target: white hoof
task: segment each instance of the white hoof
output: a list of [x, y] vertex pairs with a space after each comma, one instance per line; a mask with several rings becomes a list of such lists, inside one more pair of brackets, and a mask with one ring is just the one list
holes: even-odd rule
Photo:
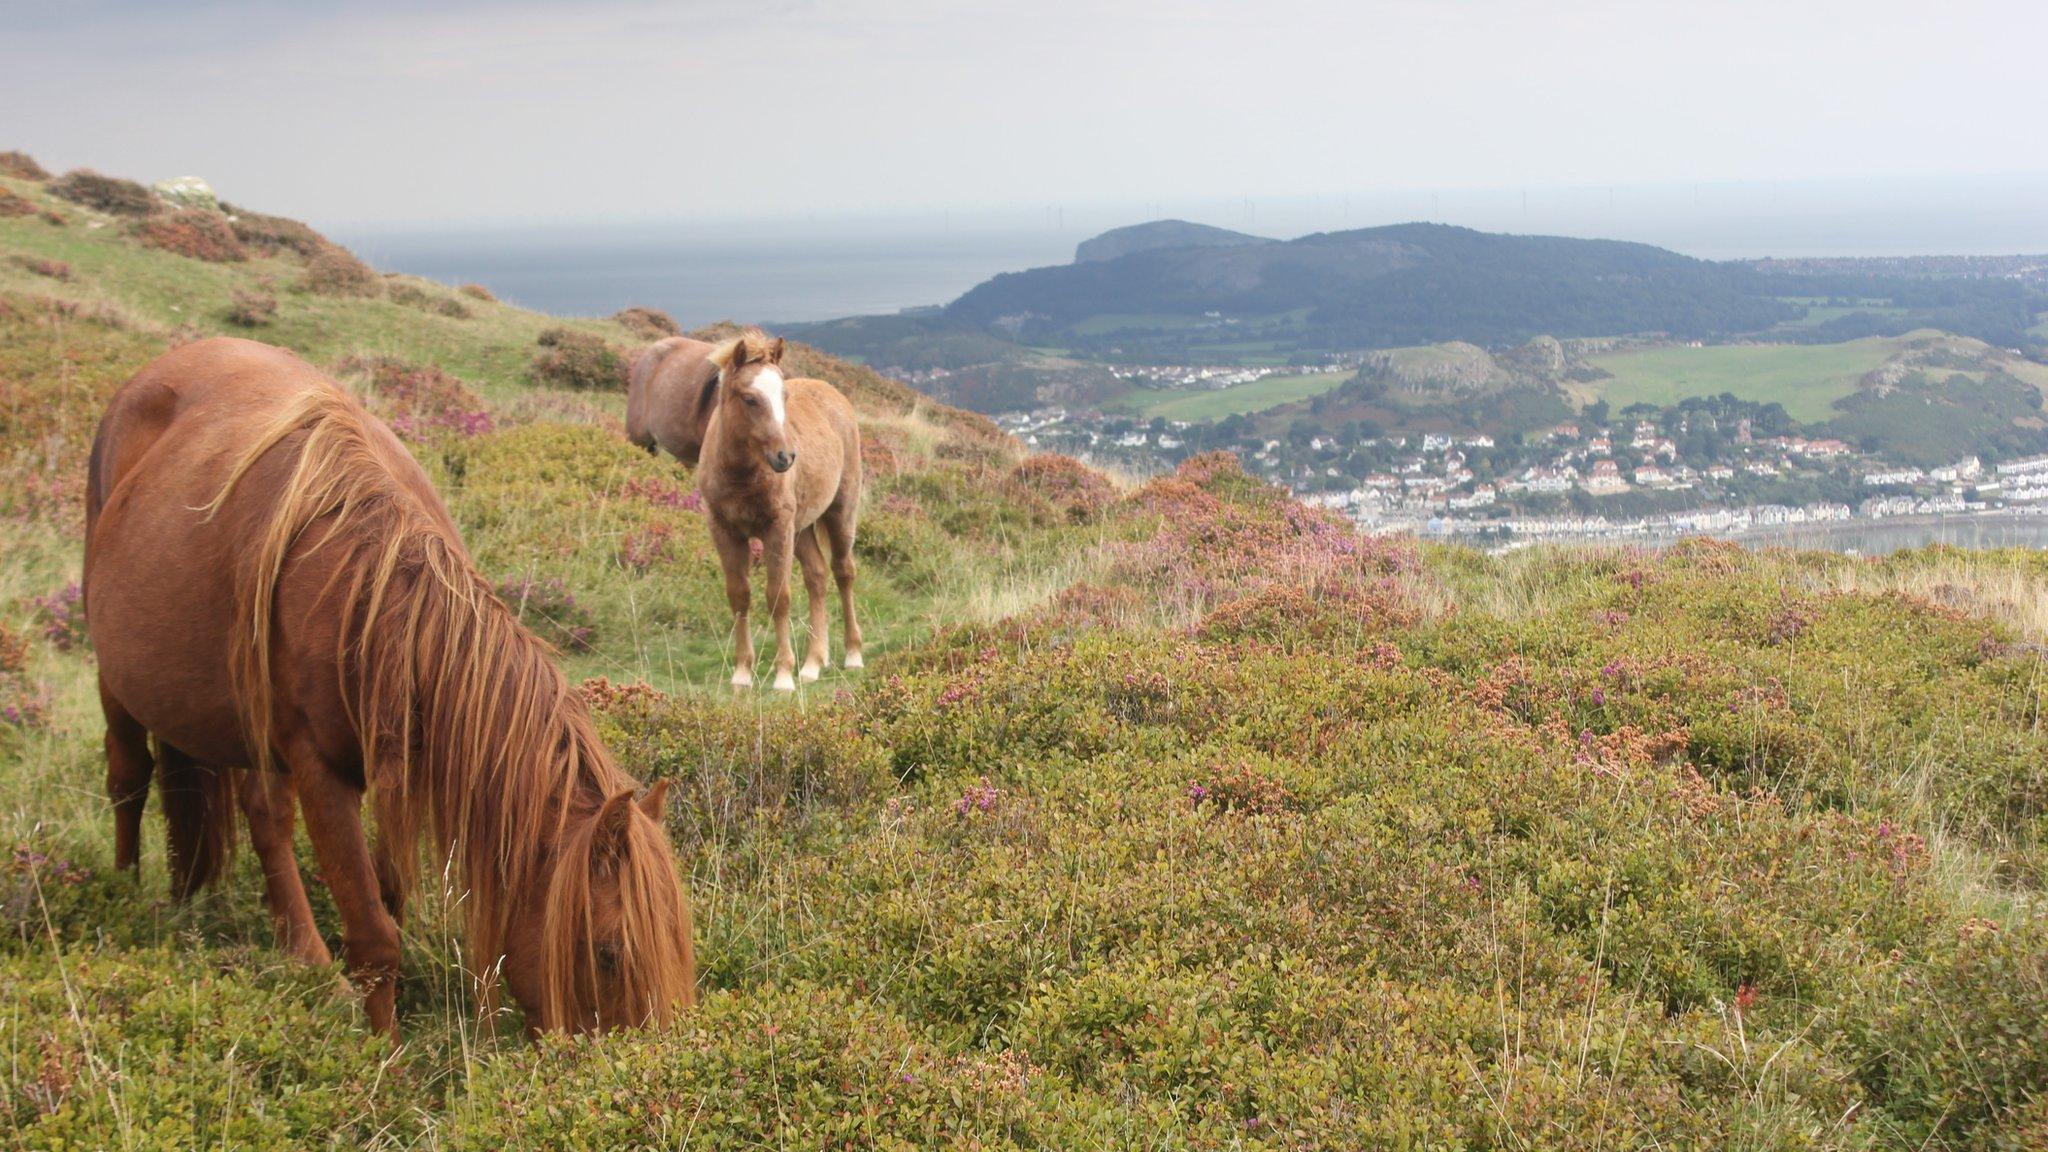
[[796, 685], [792, 676], [787, 672], [777, 673], [773, 686], [776, 691], [794, 692]]
[[737, 689], [753, 688], [753, 677], [750, 670], [742, 668], [735, 671], [731, 679], [732, 687]]
[[849, 653], [845, 656], [844, 663], [844, 667], [848, 669], [859, 669], [864, 667], [863, 658], [859, 651]]
[[813, 683], [820, 679], [821, 665], [814, 663], [806, 663], [799, 671], [798, 680], [803, 683]]

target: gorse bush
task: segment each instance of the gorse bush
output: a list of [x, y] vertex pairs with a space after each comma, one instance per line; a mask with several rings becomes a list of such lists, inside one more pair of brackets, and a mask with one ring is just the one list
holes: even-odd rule
[[275, 295], [265, 292], [252, 292], [236, 289], [231, 292], [227, 319], [236, 326], [252, 328], [268, 325], [276, 317], [278, 305]]
[[250, 248], [268, 255], [288, 253], [310, 259], [333, 247], [327, 239], [309, 226], [295, 220], [253, 212], [222, 203], [221, 210], [228, 218], [235, 237]]
[[7, 188], [0, 187], [0, 217], [13, 217], [34, 215], [38, 210], [33, 202]]
[[10, 258], [9, 263], [35, 275], [66, 282], [72, 278], [72, 268], [68, 263], [58, 260], [18, 255]]
[[330, 246], [322, 249], [308, 261], [300, 286], [304, 290], [318, 294], [334, 296], [374, 296], [382, 292], [382, 282], [374, 270], [344, 249]]
[[645, 307], [631, 307], [614, 314], [611, 319], [638, 338], [651, 341], [682, 334], [682, 328], [666, 313], [659, 310]]
[[0, 176], [41, 182], [49, 179], [50, 175], [31, 155], [18, 150], [0, 151]]
[[544, 331], [537, 340], [539, 348], [528, 368], [528, 378], [537, 385], [581, 390], [615, 390], [625, 388], [626, 361], [618, 351], [601, 337], [560, 327]]
[[429, 291], [417, 284], [402, 280], [391, 280], [386, 287], [386, 297], [394, 302], [435, 314], [457, 319], [468, 319], [472, 314], [470, 309], [457, 298]]
[[48, 184], [51, 193], [61, 198], [101, 212], [119, 216], [144, 217], [168, 209], [149, 187], [133, 181], [103, 175], [87, 169], [76, 169]]
[[216, 212], [197, 209], [181, 209], [153, 215], [134, 224], [136, 238], [145, 246], [200, 260], [218, 263], [245, 261], [249, 256], [225, 217]]

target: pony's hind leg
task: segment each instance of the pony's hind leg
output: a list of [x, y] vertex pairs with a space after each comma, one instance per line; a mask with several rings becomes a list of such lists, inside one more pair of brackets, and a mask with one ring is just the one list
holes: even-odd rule
[[851, 669], [863, 668], [862, 636], [855, 605], [854, 590], [856, 571], [853, 553], [855, 522], [853, 513], [841, 504], [835, 504], [818, 520], [817, 527], [830, 551], [832, 571], [840, 596], [845, 639], [844, 667]]
[[293, 848], [297, 798], [290, 777], [277, 772], [247, 771], [239, 793], [252, 844], [264, 870], [266, 903], [272, 914], [279, 949], [312, 965], [327, 965], [332, 959], [314, 921]]
[[827, 563], [818, 542], [814, 527], [808, 526], [795, 534], [794, 543], [796, 557], [801, 566], [807, 597], [809, 620], [809, 634], [806, 656], [798, 677], [801, 682], [809, 683], [818, 680], [823, 666], [829, 663], [829, 616], [826, 600], [828, 589]]
[[750, 590], [749, 586], [750, 550], [746, 539], [718, 525], [714, 519], [710, 533], [721, 564], [729, 606], [733, 617], [734, 671], [730, 682], [735, 689], [751, 688], [753, 684], [754, 655], [749, 626]]
[[100, 694], [106, 725], [104, 743], [107, 765], [106, 787], [113, 810], [115, 826], [115, 867], [122, 870], [139, 871], [140, 833], [155, 766], [147, 731], [115, 701], [102, 680]]
[[795, 663], [789, 618], [791, 605], [790, 586], [794, 532], [786, 521], [768, 530], [763, 539], [763, 559], [766, 577], [766, 590], [776, 637], [776, 654], [773, 686], [776, 691], [795, 691]]

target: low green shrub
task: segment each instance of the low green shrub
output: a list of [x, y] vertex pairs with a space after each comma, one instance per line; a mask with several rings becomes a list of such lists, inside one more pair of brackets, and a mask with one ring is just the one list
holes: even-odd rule
[[322, 295], [367, 297], [380, 294], [383, 283], [374, 270], [343, 248], [327, 246], [310, 258], [299, 284], [302, 290]]
[[237, 326], [251, 328], [267, 326], [275, 319], [278, 307], [277, 298], [272, 293], [234, 289], [230, 295], [230, 305], [226, 314], [227, 321]]
[[0, 984], [7, 988], [0, 1074], [7, 1081], [0, 1102], [19, 1147], [31, 1149], [110, 1148], [143, 1144], [157, 1148], [360, 1146], [375, 1140], [401, 1139], [419, 1127], [420, 1113], [386, 1111], [408, 1089], [384, 1039], [366, 1032], [334, 969], [312, 970], [258, 952], [218, 953], [202, 960], [165, 948], [109, 956], [74, 950], [55, 964], [46, 957], [0, 957]]
[[88, 169], [76, 169], [49, 183], [48, 188], [53, 195], [95, 210], [118, 216], [145, 217], [166, 210], [166, 205], [147, 187], [134, 181], [103, 175]]
[[296, 220], [254, 212], [223, 203], [220, 210], [227, 216], [236, 238], [254, 250], [269, 255], [292, 253], [302, 258], [310, 259], [334, 247], [327, 239], [311, 227]]
[[395, 303], [455, 319], [469, 319], [472, 315], [471, 309], [454, 297], [431, 292], [417, 284], [403, 280], [391, 280], [386, 287], [386, 297]]
[[544, 331], [537, 340], [539, 348], [528, 367], [528, 379], [537, 385], [583, 390], [616, 390], [625, 388], [626, 361], [614, 347], [597, 335], [556, 327]]
[[660, 310], [646, 307], [630, 307], [614, 314], [611, 319], [626, 329], [636, 338], [649, 341], [659, 340], [671, 336], [681, 335], [682, 329], [672, 317]]

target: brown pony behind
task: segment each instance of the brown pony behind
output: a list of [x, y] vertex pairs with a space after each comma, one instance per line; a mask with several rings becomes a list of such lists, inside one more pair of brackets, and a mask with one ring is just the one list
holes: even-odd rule
[[708, 359], [715, 346], [686, 337], [674, 335], [637, 351], [629, 367], [626, 425], [628, 439], [651, 454], [663, 449], [691, 468], [698, 464], [707, 426], [717, 394], [718, 368]]
[[[338, 642], [329, 654], [379, 830], [377, 872], [399, 894], [416, 885], [422, 839], [452, 863], [463, 890], [468, 955], [490, 968], [503, 956], [512, 989], [545, 1029], [663, 1020], [693, 999], [694, 973], [688, 910], [669, 845], [656, 820], [663, 788], [634, 804], [635, 783], [614, 766], [595, 733], [586, 708], [537, 640], [491, 592], [436, 502], [428, 506], [379, 453], [366, 412], [332, 383], [292, 392], [248, 442], [212, 503], [199, 511], [209, 525], [236, 496], [268, 510], [255, 538], [236, 547], [229, 673], [246, 747], [258, 772], [306, 772], [304, 762], [276, 763], [291, 734], [279, 731], [274, 655], [320, 659], [320, 652], [295, 652], [275, 613], [288, 570], [326, 574], [319, 603], [338, 612]], [[210, 825], [200, 838], [221, 841], [234, 813], [218, 802], [200, 807]], [[274, 452], [289, 454], [289, 471], [276, 491], [253, 491], [279, 470], [258, 465]], [[595, 940], [615, 934], [618, 955], [599, 957]], [[599, 879], [616, 898], [595, 899]], [[203, 867], [211, 873], [224, 853], [214, 852]]]

